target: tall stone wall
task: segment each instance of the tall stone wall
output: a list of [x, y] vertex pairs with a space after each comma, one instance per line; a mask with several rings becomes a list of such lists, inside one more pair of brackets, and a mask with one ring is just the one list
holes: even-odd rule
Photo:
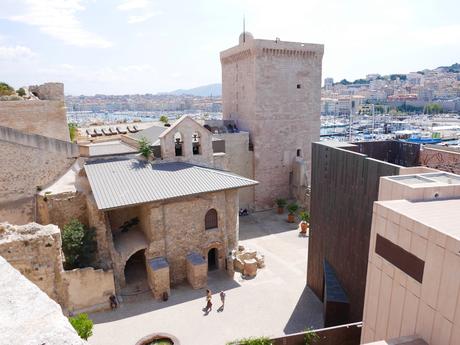
[[37, 191], [37, 187], [42, 188], [55, 180], [60, 176], [71, 166], [75, 159], [69, 158], [66, 152], [53, 152], [30, 146], [27, 146], [0, 140], [0, 160], [3, 162], [0, 165], [0, 203], [0, 221], [6, 221], [13, 222], [17, 224], [24, 224], [35, 220], [35, 214], [33, 197]]
[[91, 267], [80, 269], [76, 269], [68, 271], [64, 271], [62, 277], [64, 283], [66, 287], [68, 306], [69, 309], [80, 312], [97, 309], [106, 309], [110, 306], [108, 302], [110, 296], [115, 293], [114, 277], [111, 270], [105, 271], [100, 269], [96, 270]]
[[254, 179], [261, 183], [255, 187], [255, 204], [257, 209], [273, 208], [275, 198], [290, 196], [290, 174], [293, 169], [293, 163], [297, 156], [306, 161], [308, 177], [311, 170], [311, 143], [319, 140], [320, 118], [320, 93], [323, 45], [253, 39], [249, 36], [246, 41], [221, 53], [223, 92], [223, 120], [235, 120], [239, 129], [249, 131], [254, 150]]
[[30, 87], [31, 91], [37, 94], [40, 100], [4, 101], [0, 101], [0, 124], [3, 126], [13, 128], [29, 134], [37, 134], [65, 141], [70, 140], [65, 107], [63, 84], [57, 83], [48, 83], [40, 86]]
[[44, 196], [37, 196], [37, 211], [40, 224], [56, 224], [61, 230], [71, 219], [76, 219], [86, 226], [89, 225], [86, 201], [86, 196], [80, 192], [66, 192], [68, 193], [63, 193]]
[[[225, 147], [226, 165], [224, 169], [250, 179], [254, 179], [254, 170], [253, 151], [249, 151], [249, 132], [240, 132], [238, 133], [232, 133], [214, 134], [215, 137], [225, 140]], [[247, 187], [239, 190], [239, 203], [241, 208], [252, 208], [254, 204], [254, 187]]]
[[59, 302], [59, 290], [57, 287], [60, 278], [59, 273], [62, 269], [61, 244], [60, 231], [58, 227], [54, 225], [41, 226], [35, 223], [31, 223], [23, 226], [14, 226], [3, 222], [0, 226], [0, 254], [27, 278], [35, 284], [51, 298]]

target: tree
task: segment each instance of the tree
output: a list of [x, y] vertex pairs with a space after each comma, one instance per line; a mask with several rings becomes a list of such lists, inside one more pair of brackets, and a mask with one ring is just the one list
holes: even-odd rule
[[71, 141], [73, 142], [76, 139], [78, 131], [77, 124], [75, 123], [68, 123], [69, 132]]
[[62, 233], [62, 247], [65, 258], [65, 269], [71, 269], [85, 267], [89, 266], [93, 260], [97, 245], [95, 239], [95, 232], [93, 228], [85, 229], [85, 226], [76, 219], [71, 219], [70, 222], [64, 225]]
[[147, 160], [152, 153], [152, 150], [150, 141], [145, 137], [142, 137], [139, 141], [139, 151], [143, 157], [145, 157]]
[[168, 117], [165, 115], [161, 115], [160, 119], [158, 120], [161, 122], [165, 124], [167, 124], [169, 121]]
[[21, 87], [22, 88], [19, 88], [16, 92], [19, 96], [24, 97], [26, 94], [25, 89]]
[[89, 319], [88, 315], [84, 313], [83, 313], [71, 318], [70, 316], [69, 321], [78, 334], [82, 339], [86, 340], [92, 335], [93, 323], [91, 319]]
[[2, 82], [0, 82], [0, 96], [8, 96], [14, 94], [15, 91], [14, 90], [11, 86], [6, 83]]
[[269, 345], [273, 344], [271, 340], [267, 337], [260, 337], [254, 338], [256, 337], [250, 337], [252, 338], [247, 338], [229, 342], [225, 345]]

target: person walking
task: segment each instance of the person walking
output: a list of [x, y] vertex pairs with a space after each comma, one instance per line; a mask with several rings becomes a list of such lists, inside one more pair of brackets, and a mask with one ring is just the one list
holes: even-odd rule
[[220, 295], [221, 302], [222, 304], [220, 308], [219, 307], [218, 311], [222, 311], [224, 310], [225, 300], [226, 295], [224, 291], [221, 291], [219, 295]]
[[205, 313], [206, 316], [212, 309], [212, 294], [210, 289], [207, 289], [206, 292], [206, 306], [203, 310]]

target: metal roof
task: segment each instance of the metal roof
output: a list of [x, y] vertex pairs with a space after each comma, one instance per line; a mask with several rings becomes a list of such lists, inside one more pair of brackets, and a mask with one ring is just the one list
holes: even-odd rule
[[129, 133], [126, 135], [134, 139], [139, 140], [143, 138], [144, 136], [151, 144], [152, 145], [159, 145], [160, 141], [159, 142], [159, 137], [164, 131], [168, 130], [168, 127], [160, 126], [154, 126], [156, 125], [149, 127], [140, 131], [136, 133]]
[[201, 166], [178, 162], [168, 163], [154, 163], [136, 159], [113, 159], [105, 160], [101, 159], [89, 161], [85, 164], [85, 170], [99, 210], [106, 210], [139, 204], [210, 192], [246, 187], [255, 185], [259, 182], [228, 172]]

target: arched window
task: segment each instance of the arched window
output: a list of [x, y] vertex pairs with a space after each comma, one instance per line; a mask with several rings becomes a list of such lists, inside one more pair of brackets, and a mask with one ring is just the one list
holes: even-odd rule
[[176, 132], [174, 136], [175, 154], [175, 156], [182, 156], [183, 154], [183, 141], [182, 136], [180, 132]]
[[200, 134], [196, 132], [194, 132], [192, 138], [192, 149], [193, 155], [200, 155], [201, 153], [201, 147]]
[[218, 219], [217, 212], [215, 209], [211, 209], [206, 213], [205, 218], [205, 229], [210, 229], [217, 228], [218, 226]]

